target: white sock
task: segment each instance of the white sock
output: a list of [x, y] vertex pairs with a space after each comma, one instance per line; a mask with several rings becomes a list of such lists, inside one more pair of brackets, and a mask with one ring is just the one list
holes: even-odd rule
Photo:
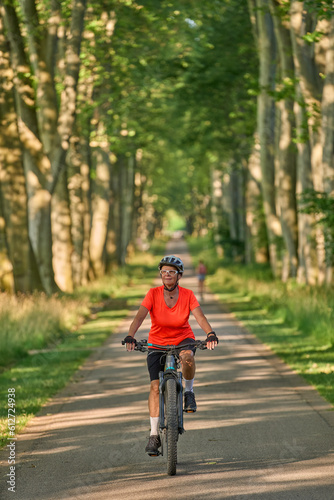
[[150, 421], [151, 429], [150, 435], [158, 435], [159, 433], [158, 429], [159, 425], [159, 417], [150, 417]]
[[188, 380], [184, 379], [185, 385], [185, 392], [189, 392], [187, 391], [193, 392], [193, 388], [194, 378], [190, 380]]

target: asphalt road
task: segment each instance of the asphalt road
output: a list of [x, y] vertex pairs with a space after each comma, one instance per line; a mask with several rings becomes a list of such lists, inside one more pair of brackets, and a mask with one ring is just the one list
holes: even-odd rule
[[[198, 351], [195, 390], [198, 406], [197, 413], [185, 415], [185, 433], [179, 439], [177, 476], [166, 476], [166, 457], [150, 458], [144, 452], [149, 434], [147, 400], [149, 384], [144, 353], [137, 352], [127, 353], [120, 343], [125, 336], [133, 315], [129, 317], [103, 347], [95, 352], [76, 375], [74, 380], [33, 419], [16, 443], [16, 493], [8, 492], [8, 448], [1, 452], [0, 499], [14, 498], [18, 500], [71, 499], [94, 500], [187, 499], [334, 500], [333, 460], [334, 442], [334, 414], [326, 402], [242, 327], [237, 321], [220, 306], [211, 294], [206, 293], [203, 309], [220, 338], [219, 347], [214, 351]], [[197, 284], [184, 243], [175, 243], [173, 250], [186, 261], [186, 271], [181, 284], [197, 292]], [[137, 338], [147, 338], [149, 319], [143, 326]], [[191, 320], [197, 339], [205, 338]]]

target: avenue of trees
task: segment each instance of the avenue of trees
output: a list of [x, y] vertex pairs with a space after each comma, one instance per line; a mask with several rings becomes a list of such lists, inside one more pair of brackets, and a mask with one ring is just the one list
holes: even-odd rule
[[200, 235], [209, 232], [219, 253], [243, 262], [269, 262], [274, 276], [284, 280], [295, 276], [300, 283], [315, 284], [332, 283], [334, 244], [334, 13], [332, 0], [142, 0], [0, 0], [0, 289], [20, 292], [43, 290], [49, 294], [61, 290], [67, 292], [105, 274], [114, 265], [123, 265], [131, 245], [143, 250], [165, 226], [167, 213], [172, 208], [185, 219], [188, 233]]

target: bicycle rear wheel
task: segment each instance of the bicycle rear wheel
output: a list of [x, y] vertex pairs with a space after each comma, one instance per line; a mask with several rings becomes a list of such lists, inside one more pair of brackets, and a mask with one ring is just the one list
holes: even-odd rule
[[173, 378], [169, 378], [166, 383], [165, 394], [165, 413], [166, 423], [167, 461], [167, 471], [168, 475], [176, 475], [177, 453], [178, 429], [177, 400], [177, 381]]

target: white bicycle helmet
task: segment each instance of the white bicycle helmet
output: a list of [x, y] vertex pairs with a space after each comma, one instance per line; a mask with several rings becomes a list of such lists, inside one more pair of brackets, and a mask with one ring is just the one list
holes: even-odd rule
[[165, 265], [173, 266], [174, 267], [182, 274], [184, 271], [184, 267], [183, 263], [181, 259], [173, 255], [169, 255], [162, 258], [158, 266], [159, 270]]

